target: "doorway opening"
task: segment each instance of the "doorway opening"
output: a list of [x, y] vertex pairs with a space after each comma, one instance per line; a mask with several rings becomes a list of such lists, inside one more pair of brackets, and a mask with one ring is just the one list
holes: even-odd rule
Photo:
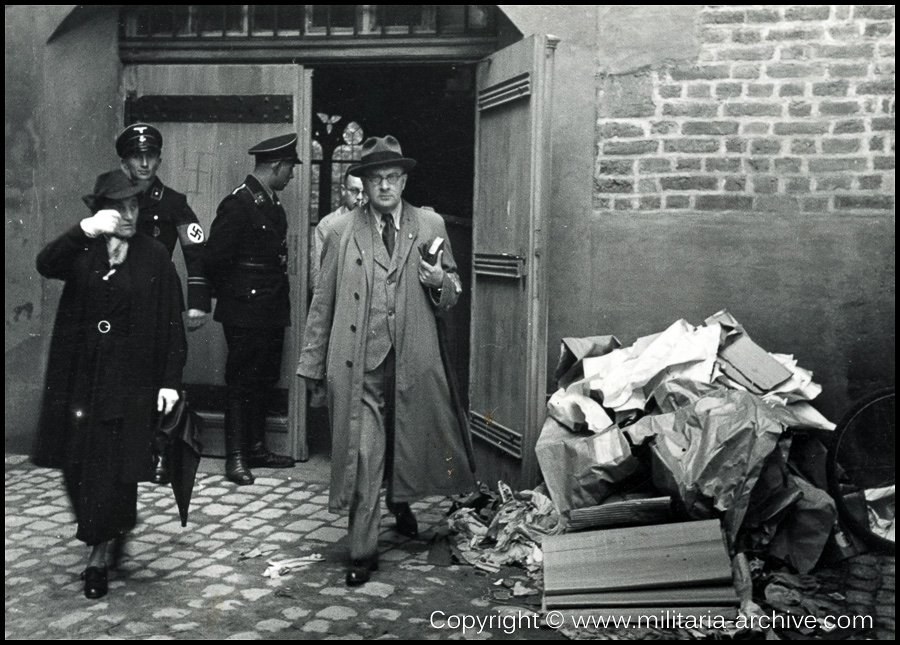
[[[438, 64], [433, 65], [374, 65], [314, 67], [312, 89], [312, 164], [309, 223], [312, 231], [319, 219], [340, 206], [340, 186], [344, 170], [359, 158], [359, 145], [366, 137], [392, 135], [400, 142], [404, 155], [418, 161], [411, 173], [402, 198], [414, 206], [431, 208], [443, 216], [453, 254], [464, 288], [458, 304], [448, 312], [449, 350], [464, 403], [468, 405], [473, 186], [474, 181], [475, 111], [474, 64]], [[329, 431], [321, 410], [309, 409], [307, 437], [312, 454], [327, 449]]]

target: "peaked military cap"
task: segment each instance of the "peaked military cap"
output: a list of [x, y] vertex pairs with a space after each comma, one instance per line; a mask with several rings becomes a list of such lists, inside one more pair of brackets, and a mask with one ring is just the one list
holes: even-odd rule
[[268, 139], [260, 143], [248, 150], [248, 153], [255, 156], [257, 162], [265, 162], [289, 160], [294, 164], [302, 164], [296, 149], [298, 138], [297, 134], [293, 133]]
[[145, 123], [135, 123], [125, 128], [117, 138], [115, 144], [117, 153], [120, 158], [124, 158], [133, 152], [161, 151], [163, 138], [159, 130], [153, 126]]
[[415, 160], [403, 156], [401, 147], [397, 139], [390, 135], [383, 137], [370, 137], [362, 144], [360, 164], [348, 171], [352, 176], [363, 177], [369, 170], [386, 165], [396, 165], [402, 167], [404, 172], [408, 172], [414, 168], [416, 164]]

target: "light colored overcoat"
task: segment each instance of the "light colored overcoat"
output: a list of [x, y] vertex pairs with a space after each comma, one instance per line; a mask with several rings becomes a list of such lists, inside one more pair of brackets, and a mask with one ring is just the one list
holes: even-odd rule
[[[400, 227], [394, 254], [398, 254], [391, 274], [397, 281], [395, 307], [396, 398], [394, 467], [392, 476], [393, 502], [413, 501], [427, 495], [448, 495], [470, 491], [475, 486], [440, 355], [435, 312], [455, 305], [461, 290], [443, 219], [432, 211], [416, 208], [403, 201]], [[323, 243], [320, 275], [308, 316], [297, 374], [306, 378], [325, 379], [332, 430], [331, 483], [329, 505], [332, 512], [349, 507], [356, 480], [361, 428], [366, 339], [369, 332], [369, 305], [374, 283], [375, 243], [383, 244], [367, 208], [359, 208], [334, 217]], [[446, 241], [442, 264], [446, 275], [439, 295], [426, 289], [418, 280], [419, 246], [440, 236]]]

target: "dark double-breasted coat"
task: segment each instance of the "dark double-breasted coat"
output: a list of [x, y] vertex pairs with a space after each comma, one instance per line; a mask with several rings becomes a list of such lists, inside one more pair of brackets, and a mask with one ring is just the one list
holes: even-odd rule
[[[121, 419], [124, 433], [121, 482], [148, 481], [152, 472], [151, 443], [155, 426], [158, 390], [164, 388], [179, 390], [186, 356], [186, 343], [182, 319], [183, 302], [180, 281], [164, 245], [138, 232], [129, 240], [126, 259], [116, 270], [127, 289], [120, 292], [112, 325], [107, 319], [110, 312], [98, 306], [97, 285], [109, 268], [105, 237], [90, 239], [77, 225], [46, 246], [37, 257], [37, 267], [42, 276], [65, 281], [57, 312], [51, 341], [43, 403], [32, 459], [40, 466], [65, 468], [76, 423], [83, 423], [82, 415], [103, 409]], [[87, 419], [91, 424], [107, 419]]]
[[244, 182], [222, 201], [210, 229], [204, 256], [207, 275], [214, 285], [217, 301], [214, 319], [225, 325], [253, 328], [286, 327], [290, 325], [290, 306], [287, 267], [287, 218], [276, 194], [270, 196], [254, 176], [250, 174]]
[[204, 245], [206, 237], [196, 215], [187, 202], [186, 196], [164, 185], [157, 176], [144, 193], [139, 195], [138, 231], [156, 239], [165, 246], [171, 257], [177, 242], [181, 245], [187, 273], [187, 308], [207, 312], [211, 310], [210, 292], [203, 262]]
[[[454, 306], [461, 290], [449, 242], [445, 244], [443, 263], [445, 275], [439, 298], [434, 299], [418, 280], [419, 246], [440, 237], [448, 240], [442, 217], [432, 211], [416, 208], [404, 202], [396, 245], [396, 273], [388, 276], [396, 280], [395, 319], [396, 391], [395, 396], [395, 443], [392, 476], [393, 501], [411, 501], [430, 494], [449, 495], [472, 490], [474, 481], [440, 355], [435, 310]], [[297, 373], [302, 377], [327, 380], [327, 396], [332, 427], [332, 453], [329, 507], [334, 511], [348, 507], [355, 488], [360, 441], [366, 342], [369, 331], [369, 312], [374, 282], [375, 243], [383, 243], [366, 208], [358, 208], [348, 213], [333, 216], [323, 243], [320, 275], [309, 313]]]

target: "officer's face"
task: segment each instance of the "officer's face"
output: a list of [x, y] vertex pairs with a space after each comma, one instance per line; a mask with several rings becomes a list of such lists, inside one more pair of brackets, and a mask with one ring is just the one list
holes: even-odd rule
[[364, 182], [365, 190], [370, 202], [376, 210], [383, 213], [393, 211], [401, 201], [402, 193], [405, 187], [407, 177], [402, 167], [398, 166], [382, 166], [369, 171]]
[[137, 230], [137, 219], [139, 211], [138, 202], [137, 196], [111, 202], [108, 207], [118, 211], [120, 215], [120, 219], [113, 234], [117, 237], [124, 238], [129, 238], [133, 236]]
[[349, 209], [353, 209], [362, 204], [365, 198], [363, 183], [360, 178], [348, 175], [345, 183], [342, 187], [342, 201], [345, 207]]
[[294, 164], [289, 161], [282, 161], [277, 163], [274, 169], [274, 180], [271, 188], [276, 191], [280, 191], [283, 190], [294, 176], [293, 169]]
[[122, 168], [125, 173], [130, 176], [132, 180], [139, 181], [148, 181], [154, 179], [161, 162], [160, 153], [157, 151], [141, 151], [128, 154], [122, 161]]

